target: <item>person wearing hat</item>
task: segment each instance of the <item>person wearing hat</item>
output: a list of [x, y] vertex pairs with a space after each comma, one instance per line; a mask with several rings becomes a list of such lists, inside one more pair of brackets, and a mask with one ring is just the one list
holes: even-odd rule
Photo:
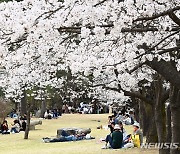
[[117, 149], [122, 148], [123, 136], [123, 132], [122, 134], [121, 129], [119, 125], [117, 123], [114, 128], [114, 132], [112, 134], [112, 146], [110, 146], [114, 149]]
[[143, 143], [143, 133], [140, 129], [140, 126], [138, 122], [136, 122], [133, 124], [134, 132], [133, 130], [133, 135], [139, 135], [140, 143], [141, 146]]
[[[140, 131], [140, 126], [138, 122], [135, 122], [133, 125], [134, 131], [133, 129], [133, 134], [129, 134], [127, 137], [127, 139], [125, 139], [124, 144], [125, 142], [124, 147], [125, 148], [129, 148], [138, 147], [143, 144], [143, 134], [141, 130]], [[138, 141], [138, 145], [136, 141], [136, 144], [135, 141], [132, 137], [136, 135], [139, 135], [140, 145]]]
[[107, 135], [106, 140], [106, 145], [103, 147], [101, 148], [106, 149], [107, 148], [107, 144], [109, 143], [111, 148], [116, 149], [122, 148], [123, 136], [122, 132], [120, 131], [121, 129], [117, 123], [114, 127], [114, 131], [113, 132], [111, 137], [111, 135]]

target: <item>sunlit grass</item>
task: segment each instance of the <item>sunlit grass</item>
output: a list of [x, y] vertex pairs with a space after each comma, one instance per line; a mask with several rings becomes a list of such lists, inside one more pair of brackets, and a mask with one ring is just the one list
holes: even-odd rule
[[[36, 126], [36, 130], [30, 132], [28, 140], [24, 140], [23, 137], [24, 133], [5, 135], [0, 135], [0, 154], [115, 154], [117, 153], [136, 154], [144, 153], [149, 154], [157, 154], [159, 151], [149, 150], [144, 150], [135, 148], [126, 150], [122, 149], [118, 150], [110, 150], [100, 149], [105, 144], [101, 142], [100, 143], [99, 139], [106, 136], [110, 131], [102, 129], [100, 130], [96, 129], [96, 127], [102, 125], [106, 125], [107, 117], [109, 115], [102, 115], [104, 114], [96, 115], [87, 115], [71, 114], [69, 115], [63, 115], [60, 119], [47, 120], [43, 120], [43, 124]], [[97, 137], [95, 140], [86, 140], [74, 142], [48, 143], [43, 143], [42, 140], [43, 137], [56, 137], [57, 129], [63, 127], [72, 127], [91, 128], [92, 130], [91, 136]], [[131, 126], [125, 127], [129, 133], [133, 130]], [[13, 119], [8, 119], [10, 125]], [[100, 120], [100, 122], [97, 121]]]

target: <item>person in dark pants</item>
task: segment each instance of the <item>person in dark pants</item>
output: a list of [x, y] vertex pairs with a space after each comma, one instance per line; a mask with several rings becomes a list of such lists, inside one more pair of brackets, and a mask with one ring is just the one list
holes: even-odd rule
[[[72, 134], [70, 135], [64, 131], [63, 131], [61, 135], [61, 137], [55, 138], [51, 138], [45, 137], [47, 138], [43, 138], [43, 142], [47, 143], [56, 142], [62, 142], [73, 141], [77, 141], [87, 139], [85, 140], [90, 139], [94, 139], [96, 138], [92, 137], [88, 134], [87, 135], [86, 135], [82, 133], [83, 134]], [[88, 135], [89, 135], [89, 137], [87, 136]]]
[[26, 121], [24, 120], [22, 120], [21, 127], [20, 131], [25, 131], [26, 129]]
[[109, 143], [110, 147], [114, 149], [117, 149], [122, 148], [123, 139], [123, 135], [121, 131], [120, 132], [121, 128], [118, 126], [120, 125], [115, 125], [114, 130], [112, 134], [113, 135], [107, 135], [106, 139], [105, 142], [106, 140], [106, 145], [103, 147], [101, 148], [104, 149], [108, 148], [107, 144]]

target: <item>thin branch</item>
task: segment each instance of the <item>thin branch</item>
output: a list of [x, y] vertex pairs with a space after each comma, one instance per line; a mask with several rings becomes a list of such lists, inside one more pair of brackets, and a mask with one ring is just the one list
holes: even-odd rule
[[157, 53], [160, 55], [162, 55], [162, 54], [174, 51], [178, 51], [180, 48], [180, 46], [175, 47], [166, 49], [163, 49]]
[[76, 34], [72, 35], [70, 35], [63, 39], [64, 40], [59, 43], [62, 44], [67, 40], [76, 36], [78, 35]]
[[[160, 44], [168, 38], [180, 32], [180, 28], [179, 30], [171, 34], [170, 34], [164, 38], [159, 42], [155, 45], [147, 50], [145, 53], [141, 54], [134, 59], [137, 59], [143, 56], [143, 55], [150, 54], [148, 53], [156, 54], [151, 52], [152, 51]], [[171, 51], [171, 50], [170, 49], [170, 51]], [[161, 52], [161, 54], [162, 54], [162, 53]]]
[[56, 12], [63, 8], [65, 6], [60, 6], [60, 7], [54, 10], [52, 10], [45, 12], [35, 19], [34, 25], [36, 25], [39, 19], [45, 15], [50, 14], [48, 16], [43, 19], [46, 19], [50, 17]]
[[93, 6], [94, 7], [96, 7], [102, 4], [107, 1], [109, 0], [103, 0]]
[[152, 50], [153, 50], [160, 44], [168, 38], [180, 32], [180, 28], [179, 30], [171, 34], [170, 34], [164, 38], [159, 42], [151, 48], [149, 49]]
[[126, 71], [130, 74], [137, 70], [138, 68], [142, 67], [145, 63], [146, 62], [141, 62], [143, 63], [140, 63], [134, 67], [134, 68], [129, 71], [130, 70]]

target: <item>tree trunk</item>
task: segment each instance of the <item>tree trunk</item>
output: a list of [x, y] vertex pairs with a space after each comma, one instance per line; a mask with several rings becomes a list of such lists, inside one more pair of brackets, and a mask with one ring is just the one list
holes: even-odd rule
[[30, 127], [30, 107], [27, 112], [27, 121], [26, 128], [24, 136], [24, 139], [28, 139]]
[[24, 89], [23, 93], [23, 97], [21, 99], [20, 112], [21, 115], [27, 114], [27, 108], [26, 107], [27, 103], [26, 100], [27, 102], [26, 97], [26, 92]]
[[[171, 114], [170, 105], [168, 105], [166, 109], [166, 143], [171, 143], [172, 134], [171, 131]], [[171, 148], [167, 149], [166, 154], [169, 154], [170, 153], [170, 149]]]
[[[180, 119], [179, 121], [180, 113], [180, 90], [177, 90], [179, 89], [173, 86], [172, 88], [171, 97], [170, 108], [171, 106], [171, 117], [172, 133], [172, 142], [170, 143], [175, 144], [177, 143], [179, 147], [180, 140]], [[180, 152], [180, 148], [178, 147], [179, 148], [171, 148], [170, 153], [173, 154], [179, 154]]]
[[148, 131], [146, 137], [146, 142], [149, 143], [157, 143], [158, 141], [157, 132], [155, 122], [154, 112], [152, 112], [151, 116], [150, 114], [151, 118], [149, 122], [149, 126]]
[[149, 126], [147, 125], [149, 125], [147, 121], [149, 121], [150, 120], [148, 116], [147, 117], [148, 112], [147, 114], [148, 110], [147, 108], [149, 108], [149, 105], [144, 103], [145, 102], [140, 101], [139, 106], [139, 110], [140, 114], [139, 115], [139, 119], [140, 125], [143, 130], [143, 134], [146, 136], [148, 129]]
[[44, 114], [46, 110], [46, 101], [44, 100], [42, 100], [41, 105], [41, 113], [40, 117], [43, 118], [44, 118]]
[[[158, 138], [158, 143], [165, 143], [166, 135], [165, 137], [166, 132], [165, 123], [165, 106], [163, 101], [162, 100], [162, 79], [158, 74], [157, 80], [155, 82], [155, 92], [156, 96], [155, 103], [155, 120], [157, 132]], [[167, 149], [159, 149], [159, 154], [166, 154]]]

